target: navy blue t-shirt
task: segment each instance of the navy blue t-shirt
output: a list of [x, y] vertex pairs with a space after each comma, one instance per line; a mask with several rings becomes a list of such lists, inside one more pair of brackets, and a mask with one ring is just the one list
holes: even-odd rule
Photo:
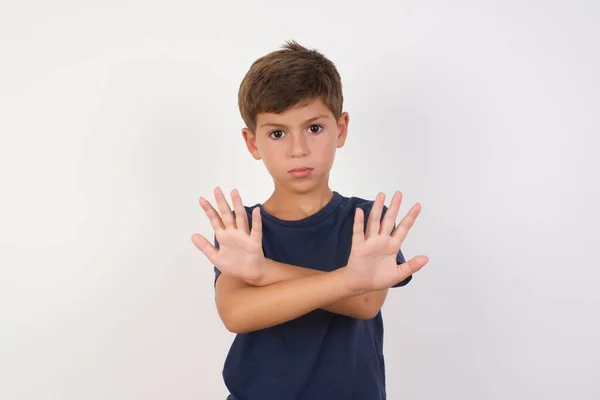
[[[298, 318], [267, 329], [236, 335], [224, 364], [223, 375], [225, 384], [231, 394], [229, 398], [234, 400], [386, 400], [385, 366], [383, 352], [384, 329], [381, 311], [374, 319], [360, 320], [319, 309]], [[355, 197], [345, 197], [334, 191], [332, 199], [318, 212], [301, 220], [289, 221], [280, 219], [266, 212], [260, 204], [246, 208], [250, 224], [253, 207], [261, 207], [263, 230], [263, 248], [265, 257], [283, 263], [330, 272], [347, 264], [350, 252], [355, 209], [359, 207], [365, 211], [365, 227], [373, 202]], [[405, 261], [401, 250], [396, 257], [399, 264]], [[393, 287], [403, 286], [411, 280], [410, 276]], [[215, 284], [220, 271], [215, 267]]]

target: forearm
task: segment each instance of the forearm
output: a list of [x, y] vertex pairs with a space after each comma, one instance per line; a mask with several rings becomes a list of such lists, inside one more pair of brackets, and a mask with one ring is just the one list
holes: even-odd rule
[[[327, 311], [359, 319], [371, 319], [379, 312], [387, 296], [387, 289], [385, 290], [371, 292], [338, 300], [321, 308]], [[286, 264], [267, 259], [267, 264], [266, 273], [260, 283], [260, 287], [280, 282], [312, 276], [326, 274], [328, 272]]]
[[218, 302], [222, 319], [229, 330], [238, 333], [250, 332], [271, 327], [297, 318], [310, 312], [349, 297], [358, 295], [358, 293], [352, 293], [345, 283], [344, 267], [332, 272], [308, 276], [284, 281], [261, 287], [247, 285], [229, 291]]

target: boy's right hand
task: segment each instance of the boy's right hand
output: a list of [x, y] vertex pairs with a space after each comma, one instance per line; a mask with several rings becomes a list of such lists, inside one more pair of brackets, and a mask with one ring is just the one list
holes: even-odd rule
[[192, 242], [221, 272], [233, 277], [239, 278], [249, 284], [259, 284], [265, 274], [266, 262], [262, 247], [262, 224], [259, 207], [255, 207], [252, 214], [252, 230], [250, 231], [245, 209], [237, 189], [232, 191], [232, 199], [235, 212], [235, 217], [220, 188], [216, 188], [214, 192], [218, 207], [221, 212], [221, 216], [206, 199], [200, 197], [200, 204], [209, 219], [219, 245], [218, 249], [202, 235], [196, 233], [192, 237]]
[[366, 292], [387, 289], [400, 282], [419, 270], [428, 262], [428, 257], [422, 255], [413, 258], [402, 264], [398, 265], [396, 261], [397, 255], [404, 240], [419, 214], [421, 207], [419, 203], [414, 205], [396, 228], [394, 227], [403, 195], [396, 191], [388, 210], [381, 221], [385, 198], [384, 194], [380, 193], [375, 200], [371, 210], [365, 233], [364, 224], [364, 211], [357, 207], [355, 215], [351, 250], [348, 262], [345, 268], [347, 285], [351, 292], [361, 294]]

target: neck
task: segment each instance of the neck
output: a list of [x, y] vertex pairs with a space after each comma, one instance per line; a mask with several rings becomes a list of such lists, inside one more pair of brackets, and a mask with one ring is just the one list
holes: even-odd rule
[[296, 192], [283, 188], [276, 184], [274, 191], [267, 201], [263, 204], [263, 208], [269, 213], [282, 219], [295, 220], [304, 218], [314, 214], [323, 208], [332, 198], [333, 192], [327, 184], [308, 192]]

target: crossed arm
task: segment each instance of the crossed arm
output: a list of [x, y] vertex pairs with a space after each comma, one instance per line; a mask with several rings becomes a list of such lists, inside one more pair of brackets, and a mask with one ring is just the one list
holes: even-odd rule
[[216, 301], [218, 313], [227, 329], [236, 333], [245, 333], [270, 327], [295, 319], [317, 309], [323, 309], [335, 313], [359, 319], [369, 319], [377, 315], [385, 300], [389, 288], [421, 269], [428, 261], [427, 256], [416, 256], [398, 266], [396, 256], [405, 237], [420, 212], [420, 204], [414, 205], [396, 228], [395, 221], [401, 201], [401, 193], [395, 192], [389, 210], [382, 219], [385, 198], [383, 194], [379, 194], [373, 204], [366, 230], [363, 209], [356, 208], [353, 228], [352, 247], [347, 265], [330, 272], [320, 271], [276, 262], [265, 258], [262, 249], [262, 224], [259, 207], [254, 208], [252, 215], [252, 229], [250, 230], [245, 210], [237, 191], [232, 192], [236, 219], [219, 188], [215, 190], [218, 206], [222, 216], [202, 197], [200, 203], [210, 220], [219, 244], [218, 250], [204, 236], [196, 234], [191, 237], [196, 246], [221, 273], [216, 282]]
[[276, 325], [301, 316], [316, 309], [320, 309], [358, 319], [370, 319], [375, 317], [383, 305], [389, 289], [375, 291], [354, 295], [343, 286], [343, 268], [332, 272], [326, 272], [280, 263], [267, 259], [267, 272], [260, 286], [251, 285], [240, 279], [221, 273], [216, 282], [216, 300], [218, 313], [227, 329], [232, 332], [243, 333]]

